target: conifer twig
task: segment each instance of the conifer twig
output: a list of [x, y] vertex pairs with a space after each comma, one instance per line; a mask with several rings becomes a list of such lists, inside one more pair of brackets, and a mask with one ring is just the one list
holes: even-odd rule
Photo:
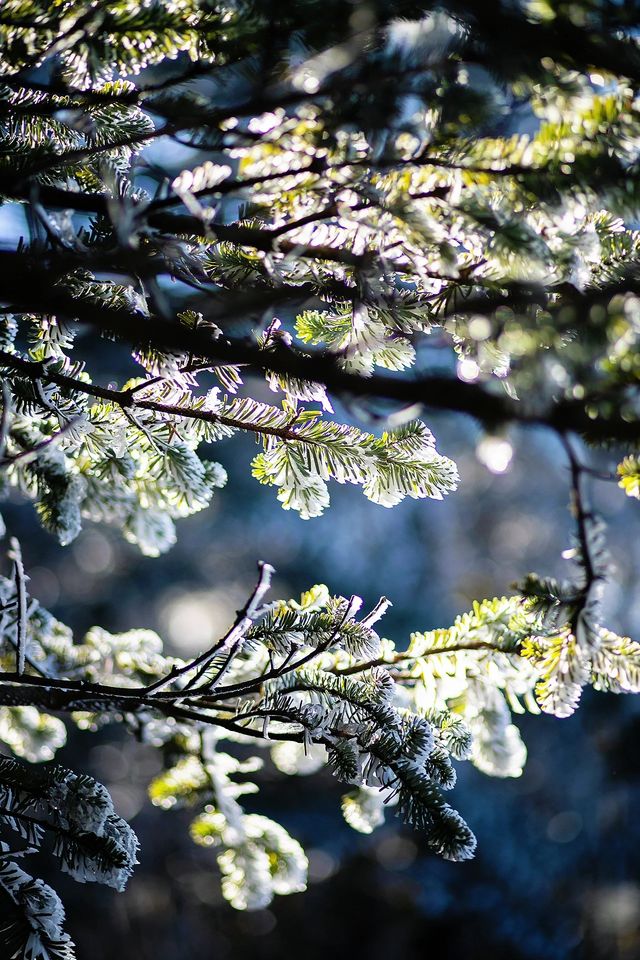
[[13, 561], [17, 600], [16, 637], [16, 668], [19, 675], [23, 674], [25, 669], [27, 632], [27, 612], [26, 589], [26, 579], [20, 545], [16, 537], [11, 537], [9, 556]]
[[7, 383], [3, 380], [1, 384], [2, 400], [2, 411], [0, 415], [0, 462], [3, 461], [9, 430], [11, 415], [11, 394]]
[[[145, 688], [145, 694], [156, 693], [181, 676], [194, 670], [198, 670], [197, 674], [185, 685], [184, 690], [188, 691], [202, 676], [216, 654], [221, 650], [226, 650], [230, 654], [236, 650], [238, 644], [243, 638], [252, 623], [266, 611], [263, 605], [263, 600], [271, 585], [271, 582], [275, 569], [269, 564], [259, 560], [258, 566], [259, 574], [257, 583], [245, 604], [237, 614], [235, 622], [228, 632], [209, 649], [182, 667], [173, 670], [166, 676]], [[185, 692], [184, 696], [193, 695]]]

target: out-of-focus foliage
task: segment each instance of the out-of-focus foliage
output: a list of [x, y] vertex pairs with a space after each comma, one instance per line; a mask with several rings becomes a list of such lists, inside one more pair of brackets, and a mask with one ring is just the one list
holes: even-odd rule
[[[561, 438], [570, 468], [575, 570], [568, 581], [530, 574], [511, 597], [478, 602], [449, 629], [414, 634], [404, 650], [375, 631], [388, 600], [358, 619], [360, 603], [315, 586], [297, 602], [267, 603], [272, 568], [262, 563], [258, 583], [228, 631], [190, 661], [166, 657], [160, 637], [141, 629], [116, 636], [95, 627], [81, 643], [28, 596], [19, 543], [9, 544], [14, 578], [0, 580], [0, 740], [28, 762], [50, 759], [66, 737], [60, 712], [88, 730], [116, 720], [162, 750], [166, 768], [151, 785], [151, 799], [161, 807], [194, 804], [193, 840], [216, 850], [224, 896], [241, 910], [305, 888], [306, 855], [280, 824], [240, 806], [264, 749], [283, 773], [310, 772], [326, 764], [347, 786], [341, 808], [349, 825], [367, 834], [382, 822], [385, 804], [425, 834], [430, 848], [453, 861], [472, 857], [476, 839], [442, 794], [456, 783], [453, 761], [468, 759], [491, 776], [519, 776], [527, 755], [512, 714], [540, 710], [565, 718], [575, 710], [585, 685], [620, 693], [639, 691], [639, 644], [602, 624], [601, 591], [610, 574], [603, 525], [586, 500], [586, 478], [613, 480], [635, 499], [639, 488], [638, 304], [638, 19], [630, 5], [610, 2], [419, 2], [128, 0], [99, 5], [82, 0], [6, 0], [0, 12], [0, 194], [5, 215], [25, 218], [24, 236], [3, 243], [0, 330], [0, 494], [30, 497], [44, 526], [65, 546], [77, 536], [85, 519], [112, 524], [150, 557], [165, 552], [175, 541], [174, 521], [206, 508], [227, 474], [208, 449], [235, 434], [251, 434], [260, 444], [251, 473], [305, 520], [329, 507], [330, 482], [359, 485], [367, 498], [388, 508], [407, 498], [439, 500], [458, 486], [458, 472], [421, 418], [424, 407], [471, 414], [487, 428], [477, 454], [495, 473], [506, 470], [513, 450], [503, 433], [508, 424], [542, 425]], [[12, 916], [1, 930], [12, 957], [72, 958], [56, 895], [15, 863], [52, 829], [64, 871], [121, 888], [135, 861], [136, 843], [102, 787], [59, 767], [37, 769], [9, 759], [0, 770], [4, 826], [23, 843], [3, 843], [0, 879]], [[583, 461], [574, 440], [578, 434], [614, 461], [606, 471]], [[178, 144], [185, 159], [178, 169], [170, 158]]]

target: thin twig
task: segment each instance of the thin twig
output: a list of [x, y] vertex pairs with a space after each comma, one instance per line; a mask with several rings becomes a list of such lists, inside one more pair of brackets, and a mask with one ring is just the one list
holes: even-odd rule
[[27, 632], [27, 605], [26, 580], [20, 545], [16, 537], [11, 537], [9, 556], [13, 561], [18, 610], [16, 622], [16, 668], [19, 675], [24, 673], [25, 667]]
[[447, 647], [428, 649], [419, 654], [413, 654], [406, 651], [396, 653], [391, 659], [379, 658], [364, 662], [357, 663], [344, 668], [334, 668], [330, 672], [339, 675], [351, 675], [364, 672], [377, 666], [390, 667], [397, 664], [414, 661], [431, 656], [454, 654], [460, 652], [471, 652], [487, 650], [508, 654], [515, 654], [519, 655], [517, 651], [506, 649], [486, 641], [475, 643], [469, 643], [453, 644]]
[[166, 676], [146, 687], [145, 693], [156, 693], [181, 676], [194, 670], [198, 670], [197, 674], [184, 686], [185, 693], [176, 696], [192, 696], [194, 691], [187, 693], [200, 678], [206, 670], [217, 653], [221, 650], [233, 651], [236, 645], [244, 636], [251, 625], [262, 613], [264, 609], [262, 605], [264, 597], [270, 588], [274, 569], [270, 564], [260, 561], [258, 565], [259, 575], [257, 583], [244, 606], [238, 613], [235, 622], [225, 636], [218, 641], [211, 647], [192, 661], [179, 668], [175, 668]]
[[584, 573], [584, 584], [580, 592], [571, 624], [572, 632], [575, 636], [596, 584], [605, 580], [604, 574], [599, 570], [593, 554], [591, 539], [591, 528], [596, 518], [593, 512], [588, 508], [586, 496], [583, 486], [584, 468], [574, 450], [569, 438], [564, 432], [560, 437], [568, 457], [571, 476], [571, 512], [575, 518], [581, 563]]
[[[359, 598], [351, 597], [345, 612], [326, 640], [295, 661], [289, 663], [289, 657], [285, 658], [282, 664], [252, 680], [220, 688], [217, 692], [217, 696], [244, 696], [259, 689], [265, 681], [272, 680], [296, 671], [306, 664], [331, 648], [336, 641], [344, 625], [353, 615], [354, 601]], [[199, 687], [197, 692], [206, 688]]]
[[564, 433], [561, 438], [569, 461], [571, 476], [571, 510], [576, 520], [579, 545], [586, 578], [585, 593], [588, 591], [595, 577], [595, 568], [591, 554], [589, 539], [588, 523], [594, 519], [593, 515], [586, 507], [586, 499], [582, 483], [583, 468], [576, 454], [568, 437]]
[[7, 442], [12, 409], [11, 400], [11, 394], [7, 383], [3, 380], [1, 384], [2, 400], [2, 411], [0, 415], [0, 462], [4, 461], [4, 456]]
[[[247, 631], [258, 618], [266, 613], [266, 609], [263, 605], [263, 600], [271, 585], [271, 579], [276, 569], [261, 560], [258, 564], [259, 572], [258, 582], [245, 607], [238, 613], [236, 621], [225, 639], [222, 649], [229, 649], [228, 657], [215, 676], [204, 685], [204, 690], [214, 688], [226, 672], [244, 640]], [[185, 689], [192, 688], [201, 680], [213, 658], [213, 654], [207, 659], [203, 660], [199, 670], [186, 684]]]
[[48, 447], [55, 444], [65, 436], [83, 418], [80, 416], [69, 420], [54, 434], [30, 449], [26, 449], [21, 452], [13, 456], [0, 459], [0, 468], [5, 467], [9, 467], [18, 462], [30, 462], [38, 457], [40, 453]]

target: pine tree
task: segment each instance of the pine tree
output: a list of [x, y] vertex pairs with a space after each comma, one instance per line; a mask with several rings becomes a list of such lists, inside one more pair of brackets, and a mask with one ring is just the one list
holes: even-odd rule
[[[571, 577], [521, 576], [514, 595], [478, 602], [449, 628], [416, 634], [397, 646], [377, 632], [389, 600], [363, 613], [359, 597], [334, 597], [320, 584], [296, 600], [272, 601], [270, 564], [260, 562], [257, 584], [228, 632], [191, 661], [169, 657], [156, 633], [140, 628], [115, 636], [96, 626], [81, 641], [30, 597], [19, 542], [6, 532], [7, 576], [0, 578], [0, 739], [14, 757], [0, 759], [0, 884], [6, 904], [0, 929], [4, 957], [67, 960], [75, 955], [56, 893], [21, 867], [22, 858], [45, 846], [73, 878], [122, 888], [136, 863], [137, 841], [101, 784], [50, 762], [72, 722], [85, 729], [116, 722], [163, 749], [168, 766], [149, 787], [153, 804], [193, 807], [192, 838], [216, 851], [224, 895], [236, 909], [255, 909], [306, 886], [305, 852], [281, 825], [241, 807], [266, 751], [283, 774], [308, 773], [326, 765], [345, 786], [342, 810], [349, 825], [367, 834], [383, 821], [386, 807], [424, 834], [435, 853], [457, 861], [474, 855], [474, 835], [443, 794], [455, 785], [455, 763], [468, 759], [489, 776], [518, 777], [527, 755], [512, 714], [544, 711], [564, 718], [576, 709], [584, 686], [619, 693], [640, 691], [640, 644], [601, 623], [600, 601], [609, 570], [605, 525], [586, 500], [588, 481], [616, 481], [624, 496], [640, 499], [638, 360], [640, 235], [637, 230], [640, 56], [635, 5], [604, 0], [367, 0], [113, 0], [5, 0], [0, 10], [0, 192], [4, 212], [23, 217], [23, 237], [5, 236], [0, 251], [0, 495], [19, 490], [62, 546], [76, 538], [85, 519], [113, 525], [146, 555], [159, 556], [175, 543], [175, 521], [206, 508], [227, 477], [223, 466], [201, 455], [208, 444], [247, 433], [261, 446], [250, 467], [257, 482], [275, 487], [281, 506], [311, 520], [329, 507], [332, 484], [354, 484], [374, 503], [390, 508], [405, 498], [440, 500], [458, 487], [458, 470], [421, 418], [434, 409], [473, 416], [484, 428], [483, 457], [497, 465], [510, 457], [507, 427], [538, 425], [560, 438], [570, 470], [570, 507], [575, 523]], [[192, 162], [179, 172], [163, 168], [160, 158], [177, 144], [190, 149]], [[126, 359], [118, 384], [100, 351], [111, 340]], [[364, 430], [362, 413], [373, 413], [384, 430]], [[342, 399], [350, 422], [333, 411], [334, 398]], [[251, 759], [238, 759], [237, 743], [253, 748]]]

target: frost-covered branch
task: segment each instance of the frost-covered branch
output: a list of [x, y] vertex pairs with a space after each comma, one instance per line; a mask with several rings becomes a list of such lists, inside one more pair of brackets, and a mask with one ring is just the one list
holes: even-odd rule
[[[576, 538], [567, 580], [528, 574], [513, 596], [477, 602], [448, 628], [416, 633], [399, 646], [377, 633], [387, 599], [363, 615], [357, 598], [314, 587], [298, 599], [267, 603], [272, 571], [268, 563], [228, 631], [188, 661], [168, 656], [158, 635], [143, 629], [115, 635], [97, 627], [78, 640], [30, 597], [18, 546], [12, 547], [13, 576], [0, 579], [0, 741], [20, 759], [51, 761], [72, 722], [86, 729], [117, 722], [172, 759], [149, 789], [158, 806], [193, 805], [192, 839], [216, 853], [225, 898], [240, 909], [265, 907], [274, 896], [304, 889], [307, 863], [300, 845], [278, 824], [241, 806], [265, 750], [284, 774], [326, 768], [347, 785], [341, 809], [353, 828], [370, 833], [392, 808], [442, 856], [462, 860], [474, 854], [474, 835], [444, 798], [464, 758], [494, 776], [519, 776], [527, 755], [513, 716], [525, 710], [568, 716], [587, 685], [619, 693], [640, 691], [640, 645], [601, 624], [600, 593], [606, 571], [603, 528], [585, 501], [585, 476], [615, 477], [626, 496], [640, 500], [638, 353], [640, 346], [640, 234], [637, 230], [638, 19], [626, 4], [507, 4], [494, 0], [367, 4], [371, 20], [355, 28], [351, 0], [285, 4], [275, 20], [260, 4], [170, 2], [48, 3], [34, 17], [32, 0], [13, 0], [0, 11], [0, 191], [8, 223], [25, 220], [24, 238], [7, 236], [0, 254], [0, 491], [31, 499], [43, 525], [65, 546], [87, 521], [109, 523], [150, 556], [170, 549], [180, 519], [206, 509], [227, 473], [201, 451], [240, 432], [260, 442], [251, 473], [287, 508], [310, 520], [329, 507], [332, 484], [354, 484], [372, 502], [390, 508], [406, 498], [437, 501], [457, 489], [458, 471], [419, 416], [425, 410], [471, 416], [489, 433], [507, 426], [543, 426], [563, 437], [570, 467]], [[0, 758], [0, 825], [10, 838], [0, 857], [0, 886], [15, 916], [1, 932], [32, 960], [72, 960], [57, 896], [16, 862], [50, 835], [62, 870], [121, 889], [136, 860], [136, 841], [101, 785], [57, 766], [30, 766]], [[577, 457], [578, 435], [620, 459], [601, 470]], [[188, 144], [198, 159], [177, 170], [164, 143]], [[528, 131], [502, 136], [499, 117], [529, 115]], [[123, 373], [103, 367], [104, 339], [116, 341]]]

